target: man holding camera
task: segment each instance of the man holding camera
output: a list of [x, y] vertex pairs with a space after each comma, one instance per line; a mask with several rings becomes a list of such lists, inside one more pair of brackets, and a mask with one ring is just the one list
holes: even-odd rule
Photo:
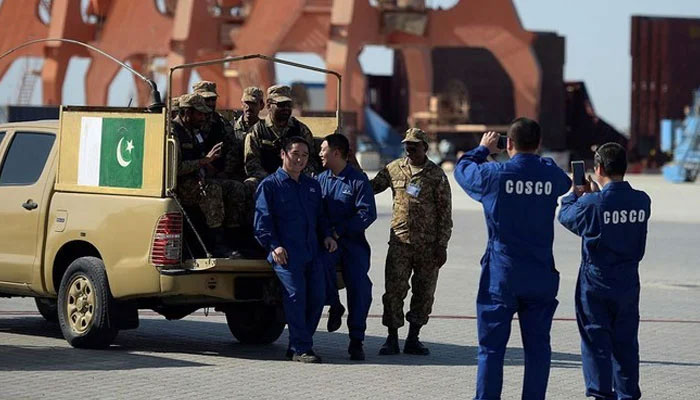
[[537, 122], [526, 118], [518, 118], [509, 126], [505, 148], [511, 159], [504, 163], [486, 162], [489, 155], [500, 152], [498, 132], [488, 132], [483, 135], [479, 146], [463, 155], [457, 162], [454, 173], [457, 181], [470, 197], [482, 203], [488, 227], [488, 244], [481, 262], [482, 268], [477, 300], [477, 323], [479, 346], [476, 400], [501, 398], [504, 354], [509, 337], [513, 315], [518, 313], [525, 356], [525, 369], [522, 399], [537, 400], [545, 398], [551, 358], [550, 333], [553, 316], [558, 303], [556, 299], [559, 280], [552, 253], [554, 216], [558, 198], [569, 190], [572, 180], [550, 159], [537, 156], [540, 140], [540, 128]]
[[587, 396], [599, 399], [639, 399], [641, 395], [639, 384], [639, 346], [638, 342], [640, 285], [638, 271], [639, 263], [644, 256], [651, 200], [645, 192], [633, 189], [624, 179], [627, 165], [625, 148], [616, 143], [606, 143], [596, 150], [594, 161], [594, 169], [603, 190], [590, 180], [581, 186], [574, 186], [572, 193], [563, 198], [559, 221], [569, 230], [582, 238], [582, 258], [575, 294], [576, 314], [581, 340], [583, 370]]

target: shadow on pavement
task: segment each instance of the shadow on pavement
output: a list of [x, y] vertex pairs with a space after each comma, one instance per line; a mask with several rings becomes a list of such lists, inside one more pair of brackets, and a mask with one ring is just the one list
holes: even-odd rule
[[[275, 343], [268, 345], [247, 345], [236, 342], [224, 321], [205, 321], [188, 319], [176, 321], [168, 321], [164, 319], [142, 318], [139, 329], [120, 332], [110, 350], [83, 350], [70, 348], [64, 340], [57, 324], [48, 323], [40, 317], [25, 317], [21, 318], [0, 318], [0, 332], [61, 340], [47, 345], [0, 345], [0, 370], [108, 370], [203, 366], [207, 364], [133, 353], [142, 352], [177, 355], [182, 354], [210, 357], [221, 357], [253, 360], [286, 361], [284, 355], [288, 338], [286, 331]], [[386, 338], [382, 336], [367, 336], [365, 342], [366, 362], [357, 362], [347, 359], [348, 334], [320, 331], [315, 334], [315, 349], [327, 364], [358, 365], [398, 365], [473, 366], [477, 364], [477, 347], [424, 341], [431, 351], [431, 356], [417, 356], [401, 354], [392, 356], [380, 356], [376, 354]], [[552, 368], [581, 368], [581, 359], [579, 354], [552, 352]], [[524, 364], [524, 354], [522, 348], [509, 348], [505, 355], [504, 366], [520, 366]], [[680, 366], [699, 367], [700, 363], [661, 361], [641, 361], [642, 365]]]

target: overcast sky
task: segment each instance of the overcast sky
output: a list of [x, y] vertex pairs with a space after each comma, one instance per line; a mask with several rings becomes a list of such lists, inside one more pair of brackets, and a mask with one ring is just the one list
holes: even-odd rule
[[[523, 25], [528, 30], [556, 32], [566, 37], [566, 54], [565, 79], [585, 81], [597, 113], [619, 129], [626, 129], [629, 125], [631, 66], [630, 49], [630, 16], [637, 15], [677, 16], [688, 18], [700, 18], [700, 0], [514, 0]], [[83, 60], [72, 60], [64, 89], [64, 104], [84, 104], [83, 77], [88, 64]], [[390, 74], [392, 69], [392, 51], [379, 47], [368, 47], [361, 55], [360, 60], [365, 72], [375, 74]], [[20, 79], [26, 63], [16, 62], [0, 83], [0, 104], [14, 103]], [[126, 105], [135, 92], [129, 73], [123, 70], [112, 84], [109, 97], [109, 105]], [[298, 80], [319, 81], [319, 75], [300, 74], [290, 68], [278, 68], [278, 79], [283, 82]], [[280, 57], [296, 60], [323, 67], [323, 61], [315, 55], [285, 54], [280, 53]], [[455, 4], [457, 0], [428, 0], [428, 5], [447, 7]], [[40, 104], [40, 82], [34, 92], [33, 101]], [[40, 66], [40, 61], [33, 61], [34, 66]], [[158, 86], [163, 87], [162, 79]]]

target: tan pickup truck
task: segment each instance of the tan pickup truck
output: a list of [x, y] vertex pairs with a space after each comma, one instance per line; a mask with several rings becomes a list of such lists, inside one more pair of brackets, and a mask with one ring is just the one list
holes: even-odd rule
[[110, 344], [119, 330], [137, 328], [139, 309], [153, 309], [171, 320], [181, 318], [202, 307], [214, 307], [225, 312], [230, 330], [239, 341], [249, 343], [270, 343], [280, 336], [285, 324], [279, 301], [276, 278], [265, 260], [190, 259], [183, 251], [184, 214], [169, 192], [170, 176], [175, 176], [174, 163], [168, 161], [169, 147], [174, 145], [165, 134], [165, 112], [153, 114], [144, 109], [114, 109], [62, 108], [60, 121], [41, 121], [0, 125], [0, 296], [33, 296], [41, 314], [48, 320], [58, 320], [65, 338], [75, 347], [103, 347]]

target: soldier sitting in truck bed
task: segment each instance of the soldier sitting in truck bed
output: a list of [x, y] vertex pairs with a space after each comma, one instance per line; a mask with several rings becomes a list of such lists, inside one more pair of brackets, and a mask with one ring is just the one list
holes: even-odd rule
[[320, 158], [310, 129], [303, 123], [291, 116], [292, 106], [291, 87], [284, 85], [275, 85], [268, 88], [266, 104], [269, 113], [265, 119], [258, 122], [246, 137], [245, 144], [245, 169], [249, 178], [254, 178], [259, 182], [267, 176], [275, 172], [283, 164], [280, 155], [283, 140], [296, 136], [304, 138], [309, 143], [310, 155], [308, 165], [304, 172], [308, 174], [321, 172]]
[[235, 188], [236, 181], [214, 178], [215, 169], [210, 165], [221, 156], [222, 142], [212, 143], [206, 136], [206, 132], [200, 130], [213, 110], [207, 106], [201, 94], [193, 93], [182, 95], [179, 100], [180, 113], [172, 122], [173, 135], [179, 140], [179, 159], [177, 193], [185, 207], [199, 207], [209, 230], [209, 240], [213, 245], [213, 255], [220, 257], [239, 257], [238, 252], [233, 251], [230, 238], [226, 237], [224, 229], [239, 226], [240, 210], [245, 201]]

